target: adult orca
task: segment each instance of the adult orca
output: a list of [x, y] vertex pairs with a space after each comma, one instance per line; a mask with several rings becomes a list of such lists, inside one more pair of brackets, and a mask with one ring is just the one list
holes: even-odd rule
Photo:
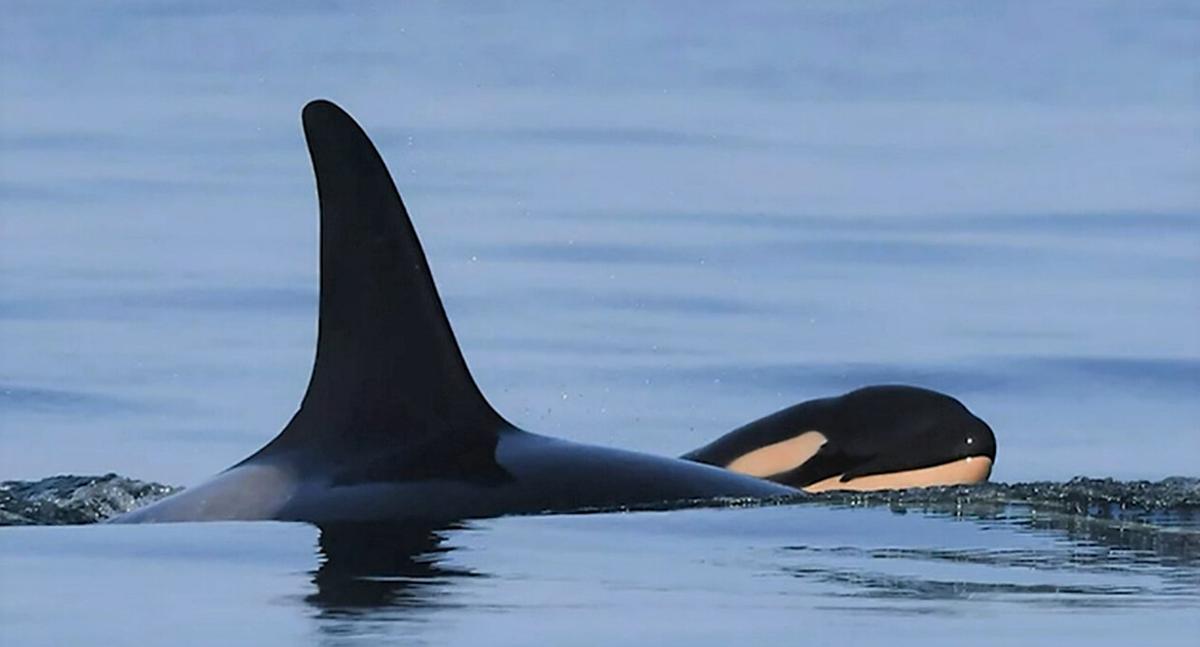
[[448, 322], [410, 218], [379, 153], [353, 118], [329, 101], [316, 100], [303, 108], [302, 120], [316, 179], [320, 216], [320, 286], [317, 345], [311, 377], [300, 406], [283, 430], [260, 450], [205, 483], [114, 519], [118, 522], [230, 520], [291, 520], [317, 523], [438, 521], [515, 514], [651, 506], [698, 499], [760, 497], [795, 494], [797, 489], [697, 462], [579, 444], [526, 432], [508, 422], [488, 404], [469, 373]]
[[977, 483], [988, 479], [997, 452], [993, 430], [953, 397], [927, 389], [903, 385], [876, 385], [859, 389], [840, 396], [806, 401], [747, 424], [706, 445], [682, 457], [814, 492], [829, 490], [877, 490]]

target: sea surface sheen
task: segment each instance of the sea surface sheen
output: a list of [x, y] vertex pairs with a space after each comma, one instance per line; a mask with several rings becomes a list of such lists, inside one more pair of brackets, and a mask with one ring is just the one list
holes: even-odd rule
[[[748, 7], [645, 3], [473, 5], [297, 2], [126, 3], [9, 2], [0, 36], [0, 481], [110, 472], [184, 487], [197, 483], [269, 441], [293, 411], [306, 383], [316, 329], [316, 202], [297, 112], [312, 97], [334, 98], [359, 118], [380, 148], [412, 213], [465, 356], [489, 400], [515, 424], [556, 437], [677, 455], [775, 409], [871, 383], [907, 382], [953, 393], [995, 428], [999, 447], [994, 480], [1064, 482], [1077, 475], [1126, 481], [1195, 475], [1200, 438], [1200, 155], [1195, 144], [1200, 115], [1200, 18], [1194, 2], [922, 3], [760, 2]], [[0, 643], [7, 644], [757, 644], [1191, 644], [1200, 632], [1200, 552], [1194, 505], [1142, 516], [1041, 504], [976, 508], [948, 499], [927, 505], [808, 504], [496, 519], [443, 528], [315, 528], [294, 523], [0, 528]]]

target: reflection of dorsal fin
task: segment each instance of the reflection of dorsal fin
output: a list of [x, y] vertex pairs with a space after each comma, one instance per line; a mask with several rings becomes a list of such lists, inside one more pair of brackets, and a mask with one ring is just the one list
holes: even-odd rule
[[447, 320], [424, 255], [405, 208], [380, 155], [361, 128], [343, 110], [326, 100], [310, 102], [303, 110], [303, 125], [316, 177], [320, 211], [320, 288], [317, 351], [311, 379], [299, 410], [282, 433], [259, 454], [307, 446], [335, 454], [412, 449], [417, 452], [448, 444], [466, 453], [495, 446], [497, 429], [507, 424], [486, 402], [470, 375]]

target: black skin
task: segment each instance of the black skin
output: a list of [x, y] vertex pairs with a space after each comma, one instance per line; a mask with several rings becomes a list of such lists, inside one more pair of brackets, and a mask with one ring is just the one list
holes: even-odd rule
[[681, 458], [721, 467], [755, 449], [787, 440], [808, 431], [818, 431], [829, 440], [814, 457], [795, 469], [767, 477], [773, 481], [795, 487], [804, 487], [840, 474], [842, 483], [858, 477], [931, 467], [969, 457], [986, 457], [994, 461], [996, 452], [995, 437], [990, 427], [954, 398], [932, 390], [902, 385], [879, 385], [866, 387], [835, 397], [806, 401], [740, 427], [705, 446], [686, 454]]
[[[128, 522], [274, 519], [329, 524], [460, 520], [504, 515], [632, 507], [724, 497], [762, 497], [793, 494], [795, 490], [763, 479], [698, 465], [783, 439], [779, 436], [817, 429], [831, 439], [814, 463], [780, 479], [808, 483], [829, 474], [863, 475], [946, 462], [969, 450], [954, 447], [955, 440], [977, 428], [982, 453], [995, 454], [990, 431], [951, 398], [901, 386], [862, 390], [839, 398], [802, 404], [746, 426], [689, 456], [692, 462], [561, 441], [516, 429], [488, 404], [468, 371], [444, 311], [414, 227], [381, 156], [359, 125], [336, 105], [319, 99], [304, 107], [303, 124], [317, 182], [320, 211], [320, 292], [316, 357], [308, 388], [296, 413], [280, 434], [250, 457], [210, 481], [113, 520]], [[356, 553], [355, 532], [329, 534], [322, 546], [352, 546], [339, 553]], [[428, 547], [429, 536], [414, 537], [417, 553]], [[976, 422], [976, 428], [942, 420]]]
[[[320, 290], [316, 355], [309, 384], [298, 410], [280, 434], [255, 454], [210, 481], [114, 519], [123, 523], [220, 520], [291, 520], [322, 524], [439, 522], [514, 514], [559, 512], [655, 505], [721, 497], [762, 497], [792, 494], [790, 487], [686, 461], [561, 441], [516, 429], [490, 406], [471, 377], [448, 321], [413, 224], [379, 152], [359, 125], [338, 106], [320, 99], [305, 106], [302, 119], [317, 182], [320, 217]], [[339, 533], [328, 541], [345, 546], [350, 535]]]

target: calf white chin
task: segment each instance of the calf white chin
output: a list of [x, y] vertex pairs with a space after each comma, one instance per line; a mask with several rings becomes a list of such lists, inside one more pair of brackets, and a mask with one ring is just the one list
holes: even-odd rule
[[840, 480], [841, 475], [831, 477], [804, 487], [805, 491], [812, 493], [836, 490], [864, 491], [929, 487], [969, 484], [986, 481], [990, 475], [993, 461], [985, 456], [965, 458], [935, 466], [911, 470], [858, 477], [844, 482]]

